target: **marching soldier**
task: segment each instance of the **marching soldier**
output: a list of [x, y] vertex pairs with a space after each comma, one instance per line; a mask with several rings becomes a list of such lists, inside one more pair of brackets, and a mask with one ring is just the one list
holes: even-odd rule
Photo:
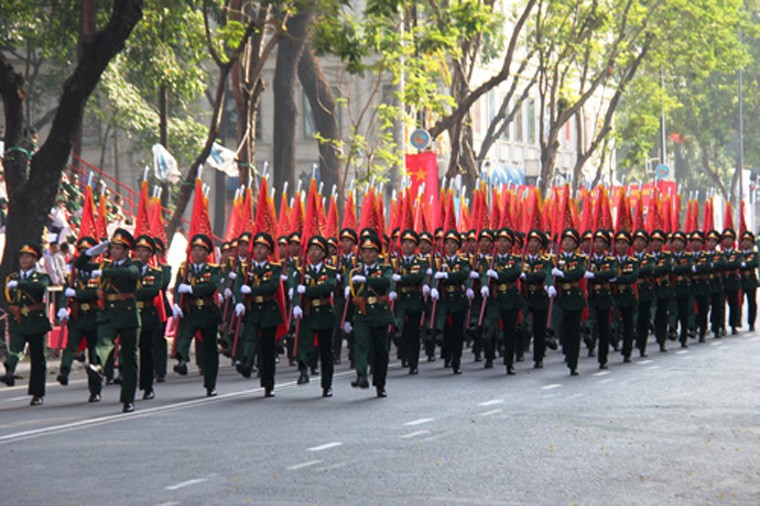
[[[498, 329], [500, 321], [503, 326], [503, 336], [505, 348], [504, 363], [508, 375], [515, 375], [514, 362], [518, 344], [516, 324], [518, 313], [522, 305], [518, 285], [518, 280], [522, 271], [522, 262], [519, 255], [510, 254], [514, 241], [514, 236], [510, 229], [502, 228], [496, 233], [496, 252], [489, 267], [482, 275], [480, 281], [482, 286], [481, 293], [486, 304], [486, 311], [494, 329]], [[495, 345], [495, 336], [492, 332], [485, 344], [487, 361], [493, 361]]]
[[232, 287], [237, 276], [237, 241], [232, 242], [223, 242], [220, 246], [220, 252], [221, 256], [219, 263], [222, 273], [222, 277], [225, 286], [222, 292], [224, 301], [222, 307], [227, 309], [226, 313], [223, 313], [219, 339], [220, 351], [225, 357], [231, 357], [232, 353], [232, 344], [233, 337], [230, 331], [230, 326], [225, 324], [230, 322], [233, 318], [234, 306], [232, 302]]
[[389, 293], [389, 300], [395, 300], [395, 317], [396, 325], [400, 329], [402, 346], [404, 350], [403, 355], [408, 362], [409, 374], [418, 374], [418, 368], [420, 349], [421, 318], [425, 307], [422, 292], [422, 288], [429, 265], [424, 258], [415, 254], [419, 239], [417, 234], [414, 230], [408, 229], [401, 232], [401, 254], [395, 263], [396, 269], [392, 276], [394, 286], [393, 291]]
[[692, 293], [691, 277], [692, 271], [692, 261], [691, 254], [684, 250], [687, 240], [686, 235], [681, 231], [677, 231], [673, 233], [671, 258], [672, 258], [672, 281], [675, 293], [677, 304], [677, 317], [680, 327], [680, 335], [679, 340], [682, 348], [688, 347], [688, 321], [690, 310], [689, 304]]
[[46, 367], [45, 350], [45, 334], [53, 328], [45, 312], [45, 299], [47, 288], [50, 284], [49, 275], [35, 271], [35, 264], [42, 255], [42, 247], [34, 242], [24, 242], [19, 251], [19, 270], [11, 273], [6, 280], [5, 298], [9, 306], [9, 327], [10, 341], [5, 364], [5, 374], [0, 380], [8, 386], [14, 386], [16, 366], [23, 356], [25, 347], [28, 343], [31, 362], [31, 371], [27, 393], [32, 396], [31, 406], [42, 405], [45, 392]]
[[[350, 384], [354, 387], [368, 388], [367, 369], [368, 364], [372, 366], [373, 383], [378, 397], [387, 397], [385, 388], [388, 364], [388, 326], [394, 323], [393, 316], [388, 301], [387, 294], [391, 286], [393, 271], [389, 265], [379, 263], [378, 258], [382, 245], [378, 237], [371, 235], [361, 240], [361, 251], [363, 264], [351, 271], [351, 279], [345, 295], [350, 297], [349, 313], [351, 313], [355, 335], [355, 361], [357, 378]], [[347, 323], [347, 331], [351, 325]]]
[[[92, 271], [75, 269], [70, 274], [70, 281], [62, 294], [60, 308], [57, 315], [59, 320], [67, 324], [68, 338], [67, 345], [63, 352], [61, 361], [60, 370], [57, 380], [61, 385], [68, 385], [71, 366], [78, 352], [82, 339], [85, 339], [90, 362], [95, 363], [99, 362], [94, 349], [97, 343], [98, 291], [98, 278], [93, 276]], [[100, 398], [100, 384], [93, 382], [88, 376], [89, 402], [98, 402]], [[76, 246], [80, 256], [86, 250], [96, 245], [96, 240], [91, 237], [82, 237], [77, 242]], [[66, 307], [67, 303], [71, 313]]]
[[755, 242], [755, 237], [753, 233], [749, 231], [745, 231], [741, 236], [740, 242], [742, 261], [740, 266], [741, 286], [742, 293], [746, 296], [748, 312], [747, 319], [749, 331], [754, 333], [754, 327], [757, 311], [756, 291], [758, 284], [757, 272], [758, 266], [758, 255], [754, 248]]
[[155, 300], [162, 288], [163, 274], [161, 270], [148, 264], [155, 251], [155, 242], [148, 235], [140, 235], [135, 240], [135, 258], [140, 265], [140, 277], [135, 294], [140, 315], [141, 329], [139, 339], [139, 387], [143, 392], [143, 400], [150, 400], [156, 396], [153, 389], [154, 371], [154, 363], [153, 348], [156, 334], [161, 328], [161, 322]]
[[710, 318], [711, 330], [714, 334], [715, 339], [719, 339], [725, 323], [725, 294], [723, 286], [723, 273], [725, 265], [725, 259], [724, 255], [717, 247], [721, 241], [721, 234], [716, 230], [709, 230], [706, 235], [707, 251], [704, 253], [709, 257], [711, 269], [709, 276], [710, 284]]
[[[167, 320], [159, 323], [159, 328], [155, 335], [154, 344], [154, 366], [156, 377], [156, 382], [161, 383], [165, 382], [167, 367], [168, 349], [166, 337], [166, 332]], [[163, 241], [159, 238], [154, 238], [158, 263], [162, 273], [161, 290], [161, 297], [164, 307], [164, 314], [168, 316], [172, 313], [172, 306], [168, 297], [169, 292], [168, 288], [171, 281], [172, 267], [166, 263], [166, 249]]]
[[527, 252], [522, 259], [522, 267], [523, 271], [521, 275], [523, 294], [531, 315], [531, 325], [533, 333], [533, 350], [534, 368], [538, 369], [542, 368], [546, 349], [546, 343], [545, 336], [550, 298], [555, 298], [556, 292], [551, 274], [552, 266], [552, 259], [550, 255], [541, 253], [546, 246], [546, 237], [539, 229], [531, 229], [527, 237]]
[[471, 288], [464, 286], [468, 283], [471, 267], [466, 257], [457, 253], [461, 245], [461, 238], [458, 232], [454, 230], [448, 230], [444, 236], [444, 255], [441, 259], [441, 263], [434, 277], [437, 283], [438, 289], [430, 293], [434, 300], [440, 296], [440, 303], [435, 315], [440, 325], [444, 327], [443, 336], [444, 344], [443, 349], [444, 359], [450, 362], [454, 374], [461, 374], [461, 360], [463, 345], [465, 318], [468, 307], [468, 299], [472, 299], [473, 294]]
[[[481, 309], [485, 299], [482, 294], [483, 292], [480, 279], [490, 267], [494, 246], [494, 233], [488, 229], [482, 229], [479, 235], [478, 245], [479, 251], [474, 259], [473, 268], [470, 274], [472, 281], [472, 288], [475, 295], [471, 305], [469, 325], [472, 327], [475, 335], [473, 347], [474, 361], [479, 363], [482, 359], [481, 355], [487, 342], [495, 342], [502, 338], [496, 335], [498, 329], [491, 329], [491, 319], [486, 319], [479, 325]], [[486, 348], [486, 355], [485, 368], [492, 368], [494, 356], [489, 357], [489, 352]], [[495, 356], [495, 345], [492, 351]]]
[[647, 356], [646, 349], [648, 339], [651, 316], [651, 309], [652, 303], [655, 299], [655, 290], [652, 276], [654, 264], [654, 257], [646, 251], [649, 243], [649, 235], [645, 229], [639, 229], [634, 232], [633, 239], [634, 256], [638, 264], [638, 309], [636, 325], [636, 345], [642, 358]]
[[695, 325], [698, 333], [700, 343], [705, 342], [705, 335], [707, 331], [707, 315], [709, 308], [709, 299], [711, 292], [710, 274], [714, 268], [711, 264], [711, 259], [709, 254], [703, 250], [705, 240], [705, 236], [701, 231], [697, 230], [691, 233], [691, 243], [692, 257], [693, 287], [692, 291], [696, 304], [697, 309], [695, 321]]
[[630, 363], [634, 337], [634, 312], [638, 302], [635, 288], [638, 278], [638, 263], [636, 258], [628, 255], [632, 240], [630, 232], [620, 231], [615, 236], [615, 243], [617, 271], [613, 283], [615, 298], [615, 303], [620, 314], [622, 328], [623, 344], [622, 351], [624, 363]]
[[[74, 268], [91, 271], [93, 276], [100, 276], [99, 288], [104, 309], [98, 314], [98, 342], [96, 346], [97, 362], [90, 362], [87, 370], [90, 380], [100, 386], [102, 379], [102, 368], [100, 364], [105, 364], [109, 354], [114, 351], [115, 341], [119, 337], [120, 357], [122, 375], [120, 399], [125, 413], [134, 411], [134, 399], [137, 386], [137, 342], [140, 331], [140, 318], [136, 302], [136, 291], [140, 274], [140, 265], [129, 258], [129, 251], [134, 249], [135, 241], [131, 234], [123, 229], [117, 229], [110, 240], [88, 249], [75, 260]], [[90, 260], [106, 251], [107, 247], [110, 251], [110, 259], [102, 263], [96, 269]]]
[[[293, 232], [287, 238], [287, 243], [284, 268], [284, 272], [281, 276], [282, 281], [286, 283], [288, 288], [288, 293], [286, 299], [286, 306], [287, 314], [292, 314], [294, 291], [294, 287], [298, 284], [295, 280], [300, 264], [301, 236], [301, 232]], [[296, 340], [295, 333], [295, 318], [291, 318], [287, 336], [286, 337], [286, 343], [289, 365], [296, 365], [297, 359], [295, 345]]]
[[[606, 254], [609, 247], [609, 237], [606, 230], [599, 229], [593, 234], [593, 246], [594, 252], [588, 259], [588, 269], [583, 275], [587, 279], [588, 303], [590, 312], [589, 319], [595, 323], [595, 329], [598, 336], [598, 361], [600, 369], [607, 369], [608, 356], [610, 344], [610, 315], [613, 308], [613, 299], [610, 281], [617, 276], [618, 269], [615, 258]], [[592, 328], [591, 337], [591, 345], [589, 349], [589, 356], [593, 353], [595, 337]]]
[[423, 294], [423, 300], [425, 301], [424, 318], [422, 326], [424, 334], [423, 341], [423, 345], [428, 362], [434, 362], [436, 359], [435, 352], [436, 342], [441, 330], [435, 326], [436, 322], [432, 311], [433, 303], [432, 297], [430, 297], [432, 280], [433, 273], [439, 263], [439, 259], [436, 255], [433, 248], [434, 242], [434, 237], [430, 232], [424, 231], [419, 234], [419, 254], [429, 265], [426, 274], [425, 282], [422, 286]]
[[561, 234], [561, 245], [562, 251], [558, 257], [556, 265], [552, 270], [552, 275], [556, 278], [559, 289], [556, 304], [561, 313], [562, 342], [570, 374], [574, 376], [578, 375], [577, 369], [580, 344], [580, 320], [586, 301], [579, 285], [579, 280], [584, 277], [586, 270], [586, 256], [576, 251], [581, 240], [578, 232], [572, 228], [568, 228]]
[[190, 240], [190, 262], [184, 262], [180, 265], [175, 282], [173, 316], [180, 321], [176, 349], [177, 363], [174, 367], [174, 371], [181, 375], [187, 375], [187, 363], [189, 359], [191, 341], [199, 330], [202, 341], [202, 359], [201, 366], [204, 378], [204, 387], [208, 397], [217, 396], [216, 383], [219, 365], [219, 355], [216, 344], [217, 328], [221, 319], [221, 312], [217, 303], [216, 293], [220, 286], [222, 278], [221, 269], [218, 265], [208, 263], [207, 259], [213, 248], [213, 241], [205, 234], [196, 234]]
[[665, 344], [666, 343], [668, 327], [668, 312], [670, 301], [673, 296], [670, 280], [672, 261], [671, 256], [662, 249], [666, 239], [665, 233], [661, 230], [653, 230], [650, 238], [650, 242], [652, 247], [653, 265], [652, 274], [656, 289], [656, 307], [654, 321], [655, 336], [661, 352], [667, 352]]
[[729, 325], [734, 336], [738, 333], [737, 329], [741, 324], [741, 309], [739, 297], [740, 282], [739, 273], [742, 261], [742, 256], [734, 247], [734, 243], [736, 239], [736, 234], [734, 230], [730, 228], [726, 228], [723, 232], [722, 237], [722, 243], [724, 255], [724, 290], [729, 308]]
[[[357, 258], [354, 252], [358, 238], [356, 231], [350, 228], [345, 228], [340, 231], [340, 251], [337, 256], [335, 266], [338, 270], [337, 284], [334, 296], [334, 308], [336, 315], [342, 318], [345, 309], [346, 299], [344, 294], [345, 288], [348, 284], [348, 276], [351, 270], [355, 268], [357, 264]], [[333, 345], [334, 361], [336, 365], [341, 363], [342, 346], [344, 335], [343, 329], [336, 325], [333, 338]], [[353, 363], [353, 334], [345, 334], [348, 346], [349, 362]]]
[[322, 369], [321, 376], [322, 397], [331, 397], [334, 362], [332, 347], [332, 332], [337, 323], [330, 297], [336, 286], [338, 271], [333, 267], [325, 264], [324, 260], [328, 251], [327, 241], [322, 236], [314, 236], [309, 239], [307, 252], [308, 264], [296, 270], [294, 277], [296, 293], [301, 302], [293, 302], [293, 319], [301, 319], [299, 334], [297, 338], [297, 355], [300, 374], [297, 383], [301, 385], [309, 382], [308, 368], [316, 362], [315, 346], [317, 346]]
[[273, 397], [276, 356], [276, 332], [278, 327], [284, 320], [276, 299], [276, 295], [281, 286], [281, 276], [282, 267], [280, 263], [271, 262], [267, 259], [274, 249], [274, 242], [271, 236], [264, 232], [258, 232], [253, 239], [253, 260], [235, 281], [235, 298], [240, 301], [235, 306], [236, 315], [243, 318], [243, 331], [241, 361], [241, 367], [246, 377], [250, 377], [253, 363], [255, 349], [259, 350], [261, 371], [260, 380], [265, 392], [265, 397]]

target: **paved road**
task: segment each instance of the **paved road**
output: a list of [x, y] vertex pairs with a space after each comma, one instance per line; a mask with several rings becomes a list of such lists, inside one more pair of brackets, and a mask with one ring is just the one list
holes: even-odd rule
[[168, 383], [157, 385], [157, 399], [137, 402], [135, 414], [121, 415], [117, 387], [106, 387], [101, 404], [88, 405], [84, 373], [76, 373], [67, 388], [50, 383], [44, 407], [30, 409], [24, 386], [0, 389], [0, 453], [3, 457], [2, 492], [3, 504], [416, 504], [760, 504], [760, 336], [745, 334], [662, 354], [652, 350], [648, 359], [635, 359], [633, 364], [613, 363], [608, 371], [597, 371], [594, 359], [582, 358], [579, 377], [568, 377], [559, 352], [550, 352], [543, 370], [533, 371], [529, 362], [518, 364], [518, 376], [507, 377], [501, 367], [489, 371], [468, 360], [460, 377], [443, 370], [441, 362], [423, 364], [419, 376], [411, 377], [397, 365], [390, 370], [387, 399], [375, 399], [373, 390], [351, 389], [352, 374], [344, 364], [336, 369], [335, 398], [321, 399], [318, 381], [296, 387], [294, 368], [279, 366], [275, 399], [264, 399], [256, 380], [245, 380], [224, 366], [219, 383], [219, 398], [205, 399], [200, 377], [170, 377]]

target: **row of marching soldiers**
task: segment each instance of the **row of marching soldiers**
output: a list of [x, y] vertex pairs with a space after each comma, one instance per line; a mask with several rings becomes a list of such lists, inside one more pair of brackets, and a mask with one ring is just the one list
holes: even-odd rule
[[[741, 326], [741, 302], [746, 296], [748, 328], [754, 331], [758, 262], [753, 233], [743, 232], [737, 249], [734, 230], [666, 234], [660, 230], [611, 233], [607, 229], [581, 235], [570, 227], [557, 238], [559, 252], [552, 255], [548, 235], [535, 229], [524, 234], [505, 229], [475, 233], [398, 231], [384, 241], [372, 230], [343, 229], [337, 239], [310, 237], [304, 249], [298, 232], [277, 240], [284, 263], [271, 261], [276, 243], [267, 233], [243, 234], [235, 247], [224, 245], [221, 266], [207, 262], [214, 243], [202, 233], [191, 238], [189, 260], [181, 265], [175, 280], [172, 306], [166, 294], [171, 268], [151, 258], [163, 255], [164, 245], [146, 236], [135, 238], [121, 228], [103, 244], [86, 237], [77, 241], [78, 252], [57, 318], [67, 323], [69, 337], [57, 381], [65, 385], [80, 345], [88, 350], [88, 383], [91, 403], [100, 400], [104, 364], [118, 342], [118, 356], [122, 371], [121, 400], [124, 412], [132, 412], [138, 384], [146, 400], [154, 398], [153, 381], [165, 377], [167, 347], [161, 313], [172, 313], [178, 324], [175, 373], [187, 375], [191, 341], [195, 338], [207, 396], [215, 396], [219, 363], [218, 336], [224, 354], [234, 355], [238, 372], [248, 377], [257, 365], [265, 396], [273, 396], [279, 327], [287, 323], [288, 357], [299, 365], [299, 384], [307, 384], [320, 359], [322, 396], [332, 397], [333, 365], [340, 362], [342, 343], [347, 339], [349, 360], [357, 373], [353, 387], [370, 388], [369, 375], [379, 397], [384, 397], [391, 336], [396, 328], [398, 354], [411, 374], [418, 374], [421, 348], [432, 362], [438, 345], [445, 365], [460, 375], [466, 330], [474, 335], [476, 360], [484, 353], [486, 369], [500, 355], [510, 376], [532, 340], [534, 368], [542, 368], [547, 346], [553, 347], [552, 332], [559, 335], [569, 372], [576, 376], [582, 334], [591, 354], [596, 354], [600, 368], [607, 368], [609, 350], [621, 335], [623, 362], [630, 362], [634, 345], [644, 357], [651, 327], [661, 351], [666, 351], [666, 338], [678, 327], [681, 346], [686, 347], [691, 328], [702, 342], [709, 330], [718, 338], [725, 334], [726, 319], [734, 335]], [[0, 381], [13, 386], [15, 369], [28, 343], [32, 365], [29, 386], [33, 406], [41, 404], [45, 391], [44, 337], [51, 327], [43, 308], [49, 278], [33, 268], [42, 251], [37, 243], [25, 243], [19, 252], [19, 270], [8, 275], [5, 292], [10, 310], [10, 352]], [[277, 298], [281, 289], [289, 294], [284, 305]], [[226, 322], [237, 320], [234, 334]]]

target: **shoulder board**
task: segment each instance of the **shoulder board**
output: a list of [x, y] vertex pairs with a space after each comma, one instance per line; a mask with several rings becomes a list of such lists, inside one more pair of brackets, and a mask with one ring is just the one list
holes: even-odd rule
[[607, 255], [605, 256], [605, 260], [609, 261], [613, 261], [617, 259], [616, 258], [615, 256]]
[[207, 266], [211, 268], [215, 268], [215, 269], [220, 267], [219, 264], [211, 263], [207, 263]]
[[465, 254], [458, 253], [457, 255], [459, 259], [466, 261], [469, 261], [469, 256]]
[[583, 259], [586, 259], [587, 257], [588, 256], [581, 252], [576, 252], [575, 255]]
[[541, 260], [551, 260], [552, 256], [553, 255], [547, 254], [538, 255]]
[[282, 267], [282, 262], [269, 261], [270, 265], [274, 266], [275, 267]]
[[324, 264], [326, 270], [334, 271], [338, 271], [339, 269], [332, 265], [326, 264]]

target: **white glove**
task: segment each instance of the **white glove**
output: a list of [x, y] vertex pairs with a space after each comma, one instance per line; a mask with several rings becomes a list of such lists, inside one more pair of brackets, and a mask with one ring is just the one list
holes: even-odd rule
[[288, 277], [286, 274], [281, 274], [280, 278], [282, 282], [287, 282], [289, 278]]
[[178, 304], [174, 304], [172, 308], [173, 316], [176, 320], [183, 317], [183, 312], [179, 305]]
[[396, 273], [395, 272], [392, 276], [392, 281], [397, 282], [399, 282], [401, 279], [401, 275]]
[[344, 289], [344, 298], [348, 299], [348, 296], [349, 298], [351, 292], [350, 291], [350, 286], [346, 286]]
[[303, 314], [303, 312], [300, 306], [294, 306], [292, 312], [294, 318], [298, 319], [302, 318]]
[[336, 280], [339, 284], [342, 280], [342, 276], [339, 274], [337, 274], [336, 276]]
[[91, 277], [93, 278], [97, 278], [102, 276], [102, 270], [97, 269], [92, 271], [91, 272]]
[[241, 293], [245, 295], [248, 295], [252, 293], [252, 290], [250, 286], [248, 285], [243, 285], [241, 288]]
[[495, 270], [491, 269], [489, 269], [486, 274], [488, 278], [498, 279], [498, 274]]
[[354, 277], [353, 275], [352, 282], [355, 283], [362, 283], [366, 282], [366, 277], [361, 275], [355, 275]]
[[440, 271], [435, 273], [434, 278], [437, 280], [444, 279], [448, 279], [448, 273], [443, 271]]
[[64, 296], [67, 297], [74, 297], [76, 296], [76, 292], [73, 288], [67, 287], [64, 291]]
[[9, 289], [14, 289], [17, 287], [18, 283], [18, 281], [16, 280], [10, 280], [9, 282], [8, 280], [7, 287]]
[[343, 325], [343, 329], [344, 333], [348, 334], [352, 331], [352, 327], [350, 322], [345, 322]]
[[554, 267], [551, 272], [552, 276], [563, 278], [564, 278], [564, 272], [556, 267]]
[[59, 321], [66, 321], [69, 319], [69, 315], [67, 309], [65, 308], [60, 308], [57, 313], [57, 317]]
[[297, 287], [297, 292], [299, 295], [304, 294], [306, 290], [306, 286], [301, 284], [300, 283]]
[[242, 303], [237, 303], [235, 307], [235, 312], [236, 316], [240, 317], [240, 316], [244, 315], [245, 311], [245, 305]]
[[595, 273], [591, 271], [586, 271], [584, 274], [584, 278], [587, 279], [594, 279], [595, 277]]
[[526, 274], [525, 272], [521, 272], [520, 277], [521, 278], [519, 279], [526, 280]]
[[474, 292], [471, 288], [467, 288], [466, 291], [466, 297], [471, 300], [474, 298]]
[[85, 252], [86, 255], [90, 257], [94, 257], [99, 255], [105, 252], [110, 243], [109, 241], [105, 241], [97, 245], [89, 248]]
[[388, 293], [388, 299], [391, 301], [393, 301], [397, 299], [397, 292], [393, 291], [392, 291]]
[[294, 290], [292, 287], [288, 289], [288, 296], [289, 300], [293, 300]]
[[437, 289], [436, 288], [432, 288], [430, 294], [430, 295], [433, 300], [438, 300], [439, 298], [439, 293]]
[[472, 270], [469, 276], [472, 279], [478, 279], [480, 276], [479, 272], [476, 271], [476, 270]]
[[222, 293], [217, 292], [217, 300], [219, 305], [223, 304], [224, 298], [222, 294]]
[[[747, 266], [746, 262], [742, 262], [741, 265], [742, 268], [746, 268]], [[693, 266], [692, 268], [695, 273], [696, 271], [696, 267]]]
[[488, 286], [483, 286], [480, 291], [481, 295], [483, 298], [487, 298], [490, 294], [490, 290]]
[[432, 275], [432, 268], [428, 268], [426, 272], [427, 277], [428, 276]]
[[187, 284], [181, 283], [178, 287], [178, 293], [183, 294], [192, 294], [192, 286]]
[[547, 286], [549, 287], [545, 287], [545, 289], [549, 297], [552, 298], [556, 297], [557, 293], [556, 288], [553, 286]]
[[[697, 271], [697, 267], [694, 265], [692, 265], [691, 270], [694, 273], [698, 272]], [[744, 266], [745, 266], [745, 264], [741, 265]]]
[[223, 292], [223, 296], [226, 300], [227, 299], [231, 298], [233, 294], [230, 288], [225, 288]]
[[233, 280], [235, 280], [237, 278], [237, 274], [233, 271], [231, 271], [228, 275], [228, 279]]
[[616, 277], [611, 279], [610, 278], [610, 283], [615, 283], [617, 282], [617, 278]]
[[424, 296], [428, 296], [430, 294], [431, 290], [431, 288], [427, 285], [423, 285], [422, 288], [422, 292]]

